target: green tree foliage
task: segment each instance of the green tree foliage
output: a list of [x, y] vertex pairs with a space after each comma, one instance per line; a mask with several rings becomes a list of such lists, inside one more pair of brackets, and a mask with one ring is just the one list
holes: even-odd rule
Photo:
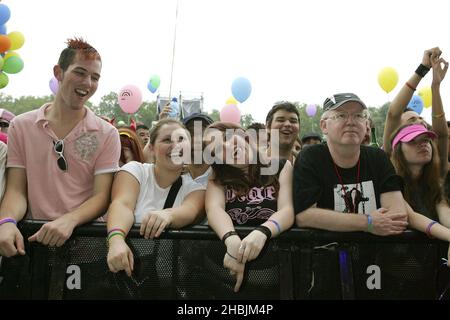
[[[54, 97], [50, 95], [38, 97], [32, 96], [24, 96], [16, 98], [0, 93], [0, 106], [18, 115], [41, 107], [44, 103], [52, 101]], [[118, 95], [114, 92], [112, 92], [102, 97], [99, 105], [94, 105], [89, 102], [87, 104], [95, 114], [117, 119], [116, 123], [121, 120], [128, 124], [131, 116], [121, 110], [117, 99]], [[313, 132], [320, 133], [320, 118], [323, 112], [321, 107], [317, 105], [317, 111], [315, 117], [309, 117], [306, 113], [306, 103], [295, 102], [300, 115], [300, 137], [308, 132]], [[374, 124], [376, 128], [378, 143], [382, 143], [383, 139], [384, 125], [389, 105], [389, 103], [385, 103], [382, 107], [369, 107], [369, 111]], [[151, 128], [152, 121], [157, 120], [156, 101], [149, 102], [145, 101], [133, 116], [138, 122], [142, 122]], [[246, 127], [254, 121], [252, 114], [244, 114], [241, 118], [241, 126]], [[220, 117], [220, 112], [214, 108], [208, 115], [215, 121], [219, 121]]]

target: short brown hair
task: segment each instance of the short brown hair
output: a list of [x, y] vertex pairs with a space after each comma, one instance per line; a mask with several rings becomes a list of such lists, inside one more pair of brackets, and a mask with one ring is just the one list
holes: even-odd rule
[[278, 111], [280, 110], [284, 110], [288, 112], [295, 113], [297, 116], [297, 118], [300, 125], [300, 116], [297, 108], [293, 103], [285, 101], [277, 103], [276, 103], [269, 112], [266, 117], [266, 127], [269, 128], [271, 127], [271, 122], [272, 124], [274, 114]]
[[101, 61], [100, 55], [94, 47], [93, 47], [81, 38], [75, 38], [66, 40], [67, 47], [61, 52], [58, 62], [59, 67], [60, 66], [63, 71], [66, 71], [73, 62], [75, 58], [77, 53], [80, 53], [84, 58], [89, 59], [96, 59]]

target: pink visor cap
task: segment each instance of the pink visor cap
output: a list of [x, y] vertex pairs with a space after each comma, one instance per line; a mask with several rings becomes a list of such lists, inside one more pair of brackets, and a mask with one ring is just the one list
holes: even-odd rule
[[405, 127], [398, 132], [394, 139], [392, 143], [392, 150], [394, 150], [396, 146], [399, 142], [409, 142], [416, 138], [418, 136], [424, 134], [428, 135], [431, 138], [435, 139], [438, 136], [432, 131], [427, 130], [423, 125], [419, 124], [414, 124], [409, 126]]

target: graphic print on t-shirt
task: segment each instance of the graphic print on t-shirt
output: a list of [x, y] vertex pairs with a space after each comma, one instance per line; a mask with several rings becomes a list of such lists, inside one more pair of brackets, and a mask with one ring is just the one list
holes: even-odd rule
[[348, 213], [357, 213], [368, 214], [377, 209], [376, 206], [376, 202], [375, 193], [372, 181], [366, 181], [359, 184], [345, 184], [343, 189], [341, 184], [334, 185], [334, 210], [339, 212]]
[[272, 186], [268, 186], [264, 187], [253, 187], [246, 195], [240, 196], [236, 196], [235, 192], [230, 188], [226, 188], [225, 194], [226, 206], [226, 211], [232, 219], [232, 220], [238, 224], [255, 223], [259, 223], [268, 219], [272, 214], [276, 212], [277, 208], [276, 189]]

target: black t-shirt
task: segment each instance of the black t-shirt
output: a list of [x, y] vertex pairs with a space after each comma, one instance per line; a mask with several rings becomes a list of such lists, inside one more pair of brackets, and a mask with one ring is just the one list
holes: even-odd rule
[[[273, 185], [251, 188], [244, 196], [237, 196], [232, 188], [228, 186], [225, 186], [225, 210], [231, 218], [234, 225], [257, 226], [267, 221], [278, 209], [277, 201], [278, 197], [278, 193]], [[282, 159], [279, 162], [277, 176], [279, 180], [279, 175], [286, 164], [286, 160]]]
[[358, 165], [347, 169], [341, 168], [336, 165], [338, 171], [342, 178], [344, 188], [340, 182], [330, 153], [327, 144], [317, 144], [302, 151], [297, 158], [294, 167], [293, 190], [294, 209], [296, 214], [302, 212], [316, 203], [318, 208], [328, 209], [340, 212], [351, 212], [349, 205], [358, 208], [356, 212], [368, 214], [380, 207], [380, 195], [387, 192], [400, 191], [402, 185], [400, 177], [396, 175], [395, 171], [385, 152], [379, 149], [362, 145], [360, 149], [360, 173], [358, 182]]

